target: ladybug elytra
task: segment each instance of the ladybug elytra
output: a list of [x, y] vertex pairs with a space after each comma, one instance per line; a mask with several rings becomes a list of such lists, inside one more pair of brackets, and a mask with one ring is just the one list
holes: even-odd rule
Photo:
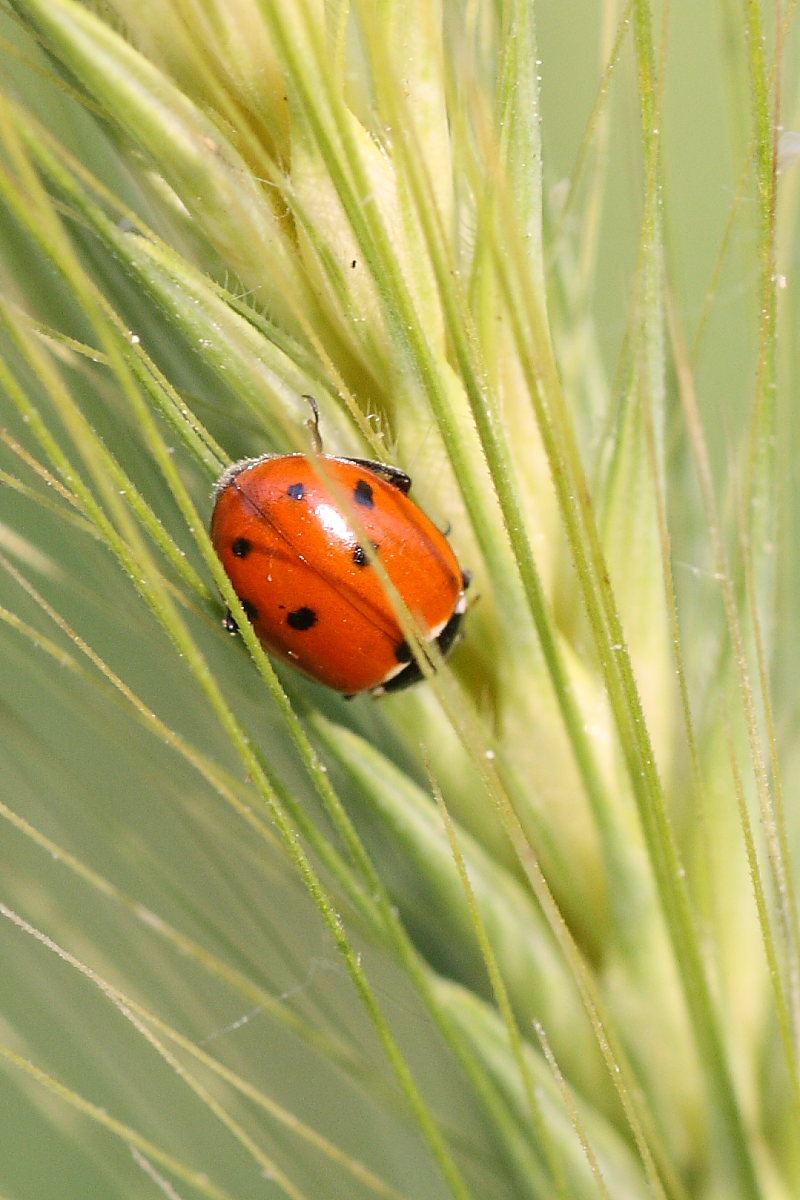
[[[409, 497], [410, 477], [393, 467], [367, 460], [318, 455], [291, 454], [247, 459], [232, 465], [217, 482], [211, 525], [212, 543], [264, 649], [331, 689], [350, 695], [367, 690], [377, 694], [399, 690], [423, 677], [397, 619], [394, 607], [372, 563], [377, 558], [418, 624], [423, 641], [435, 642], [443, 655], [453, 647], [466, 609], [467, 578], [445, 536]], [[356, 536], [348, 511], [354, 513], [360, 536]], [[227, 628], [236, 629], [229, 614]], [[369, 551], [359, 539], [369, 539]]]

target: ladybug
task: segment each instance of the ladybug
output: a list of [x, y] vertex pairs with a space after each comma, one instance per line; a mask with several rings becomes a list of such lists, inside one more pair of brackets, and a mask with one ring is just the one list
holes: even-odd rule
[[[263, 648], [322, 684], [347, 695], [370, 690], [374, 695], [397, 691], [423, 678], [374, 564], [378, 559], [418, 624], [422, 639], [436, 643], [441, 654], [447, 654], [456, 640], [467, 605], [465, 592], [469, 582], [445, 536], [408, 496], [412, 479], [397, 468], [373, 461], [320, 454], [267, 456], [242, 460], [227, 469], [217, 483], [210, 531], [213, 544]], [[228, 613], [225, 626], [234, 633], [237, 624]], [[354, 514], [358, 537], [348, 514]]]

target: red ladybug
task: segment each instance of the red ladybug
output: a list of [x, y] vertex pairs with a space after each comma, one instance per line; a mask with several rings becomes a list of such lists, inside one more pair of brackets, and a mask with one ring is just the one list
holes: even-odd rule
[[[424, 638], [436, 642], [442, 655], [454, 645], [466, 607], [465, 590], [469, 581], [444, 535], [407, 495], [412, 480], [398, 469], [374, 461], [317, 455], [325, 474], [339, 494], [351, 502], [342, 504], [322, 479], [313, 455], [292, 454], [243, 460], [231, 466], [217, 482], [210, 530], [213, 544], [263, 647], [310, 677], [342, 693], [397, 691], [423, 678], [370, 557], [378, 558], [418, 624]], [[370, 540], [368, 552], [348, 522], [348, 510], [356, 515], [361, 537]], [[235, 623], [228, 613], [225, 625], [235, 632]]]

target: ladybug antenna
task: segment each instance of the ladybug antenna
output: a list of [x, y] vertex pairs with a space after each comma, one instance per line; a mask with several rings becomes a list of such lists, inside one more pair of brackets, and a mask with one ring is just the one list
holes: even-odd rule
[[318, 405], [314, 397], [305, 393], [301, 398], [307, 401], [311, 409], [312, 415], [305, 423], [307, 428], [310, 430], [314, 452], [318, 454], [323, 454], [323, 442], [319, 427], [320, 418]]

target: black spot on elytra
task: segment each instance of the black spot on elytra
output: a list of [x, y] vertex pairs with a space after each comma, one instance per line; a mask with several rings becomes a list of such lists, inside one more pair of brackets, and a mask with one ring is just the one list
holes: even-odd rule
[[301, 482], [299, 482], [288, 486], [287, 493], [290, 498], [297, 500], [302, 500], [305, 496], [305, 485]]
[[247, 599], [240, 597], [240, 601], [246, 615], [251, 622], [255, 622], [259, 618], [259, 613], [257, 607]]
[[312, 609], [305, 606], [289, 612], [287, 616], [287, 622], [290, 627], [298, 631], [306, 631], [313, 627], [317, 622], [318, 618], [316, 612]]
[[395, 647], [395, 656], [398, 663], [407, 663], [411, 662], [413, 658], [411, 650], [407, 642], [403, 641]]
[[[359, 544], [354, 548], [352, 557], [355, 565], [359, 567], [365, 567], [369, 565], [369, 560], [364, 547]], [[373, 552], [377, 553], [379, 548], [379, 543], [371, 542]]]
[[355, 486], [354, 491], [354, 497], [357, 504], [369, 508], [374, 507], [374, 503], [373, 488], [366, 480], [360, 479]]
[[231, 547], [233, 555], [240, 558], [246, 558], [252, 550], [252, 544], [248, 538], [240, 537], [234, 540]]

